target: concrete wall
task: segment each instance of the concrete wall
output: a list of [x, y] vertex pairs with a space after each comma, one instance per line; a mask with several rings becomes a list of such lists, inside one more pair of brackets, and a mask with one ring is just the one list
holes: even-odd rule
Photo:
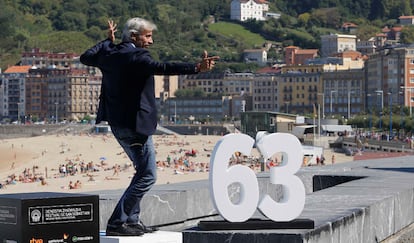
[[73, 133], [77, 133], [83, 131], [92, 131], [93, 127], [92, 125], [74, 124], [56, 124], [36, 125], [0, 125], [0, 139], [14, 138], [23, 137], [30, 137], [44, 135], [48, 134], [65, 133], [69, 132]]
[[[142, 220], [149, 225], [159, 225], [164, 230], [183, 231], [183, 242], [187, 243], [202, 242], [210, 243], [221, 242], [235, 243], [252, 242], [292, 242], [315, 243], [358, 242], [365, 243], [382, 241], [407, 226], [414, 223], [414, 157], [401, 157], [398, 158], [352, 162], [319, 167], [318, 166], [302, 168], [298, 175], [305, 185], [307, 194], [305, 208], [299, 218], [314, 221], [315, 227], [311, 229], [272, 229], [250, 230], [224, 230], [204, 231], [197, 227], [199, 222], [205, 220], [223, 220], [217, 213], [210, 198], [208, 181], [202, 181], [155, 186], [144, 198], [142, 202]], [[123, 191], [99, 191], [100, 199], [100, 219], [101, 229], [105, 229], [107, 220]], [[280, 186], [269, 184], [269, 174], [263, 173], [258, 176], [261, 195], [266, 193], [276, 200], [283, 196]], [[254, 217], [264, 219], [263, 215], [257, 212]], [[231, 192], [237, 192], [238, 188], [232, 187]]]

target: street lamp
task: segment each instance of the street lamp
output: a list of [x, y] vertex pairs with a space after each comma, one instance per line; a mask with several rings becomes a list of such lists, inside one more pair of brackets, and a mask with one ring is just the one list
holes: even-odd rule
[[177, 115], [177, 110], [176, 101], [174, 101], [174, 122], [176, 125]]
[[332, 105], [332, 94], [338, 92], [334, 90], [331, 90], [330, 93], [330, 112], [332, 115], [332, 108], [333, 110]]
[[[408, 90], [409, 96], [408, 96], [409, 112], [411, 118], [412, 115], [412, 106], [411, 102], [412, 104], [411, 99], [411, 87], [400, 86], [401, 89], [405, 89], [403, 90], [406, 91]], [[404, 93], [404, 98], [405, 96], [405, 91]], [[405, 104], [405, 99], [404, 101], [404, 106]]]
[[389, 139], [391, 138], [392, 134], [392, 93], [390, 92], [388, 92], [389, 98], [389, 107], [390, 119], [390, 123], [389, 127], [390, 131], [389, 132]]
[[409, 95], [408, 99], [409, 105], [409, 109], [410, 119], [412, 115], [412, 103], [411, 92], [411, 88], [408, 89]]
[[350, 98], [351, 92], [353, 95], [353, 92], [349, 91], [348, 92], [348, 109], [347, 107], [348, 113], [348, 119], [350, 119], [350, 114], [351, 112], [350, 107], [351, 109], [350, 104]]
[[325, 119], [325, 97], [324, 93], [319, 93], [316, 95], [321, 96], [322, 96], [322, 118]]
[[56, 125], [58, 122], [58, 104], [60, 103], [56, 102], [54, 103], [55, 105], [55, 119], [56, 123], [55, 121]]
[[286, 107], [286, 114], [290, 113], [289, 112], [289, 103], [291, 102], [288, 101], [283, 102], [285, 103]]
[[401, 137], [401, 132], [403, 132], [404, 128], [404, 114], [403, 110], [404, 100], [404, 96], [405, 92], [404, 91], [400, 91], [399, 94], [402, 98], [402, 102], [399, 104], [401, 104], [400, 107], [400, 129], [396, 132], [398, 132], [398, 137]]
[[[372, 116], [371, 109], [370, 109], [368, 99], [370, 98], [367, 98], [367, 103], [368, 103], [367, 107], [369, 115], [369, 130], [371, 134], [372, 126]], [[371, 94], [367, 94], [367, 97], [371, 97]]]
[[381, 112], [383, 110], [384, 106], [383, 94], [383, 90], [377, 90], [374, 92], [381, 94]]
[[21, 124], [21, 105], [23, 104], [22, 102], [18, 102], [17, 105], [17, 118], [18, 124]]
[[381, 94], [381, 109], [380, 114], [379, 127], [382, 132], [382, 115], [384, 103], [383, 98], [383, 90], [378, 90], [374, 92], [378, 93], [376, 94]]

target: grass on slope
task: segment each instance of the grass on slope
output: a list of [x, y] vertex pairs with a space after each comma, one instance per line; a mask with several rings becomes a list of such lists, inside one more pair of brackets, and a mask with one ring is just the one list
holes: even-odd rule
[[209, 30], [210, 32], [224, 36], [230, 39], [236, 40], [243, 41], [245, 45], [253, 47], [258, 47], [263, 46], [261, 45], [267, 41], [261, 36], [257, 34], [255, 34], [246, 29], [242, 26], [237, 24], [225, 22], [217, 22], [219, 23], [210, 24], [209, 26]]

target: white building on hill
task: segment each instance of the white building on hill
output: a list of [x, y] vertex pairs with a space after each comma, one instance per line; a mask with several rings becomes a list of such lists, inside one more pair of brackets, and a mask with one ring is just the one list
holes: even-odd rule
[[242, 21], [245, 21], [249, 19], [253, 19], [262, 21], [266, 19], [266, 14], [269, 10], [269, 7], [266, 0], [233, 0], [231, 3], [231, 19]]

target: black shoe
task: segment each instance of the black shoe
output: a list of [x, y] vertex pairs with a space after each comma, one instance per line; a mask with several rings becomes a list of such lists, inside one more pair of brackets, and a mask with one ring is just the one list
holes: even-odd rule
[[137, 227], [135, 226], [137, 225], [131, 225], [123, 224], [119, 226], [109, 226], [108, 224], [106, 231], [106, 236], [142, 236], [145, 232], [141, 229]]
[[145, 226], [142, 221], [139, 221], [138, 224], [131, 225], [131, 226], [136, 228], [144, 232], [145, 233], [152, 233], [158, 230], [158, 228], [151, 226]]

